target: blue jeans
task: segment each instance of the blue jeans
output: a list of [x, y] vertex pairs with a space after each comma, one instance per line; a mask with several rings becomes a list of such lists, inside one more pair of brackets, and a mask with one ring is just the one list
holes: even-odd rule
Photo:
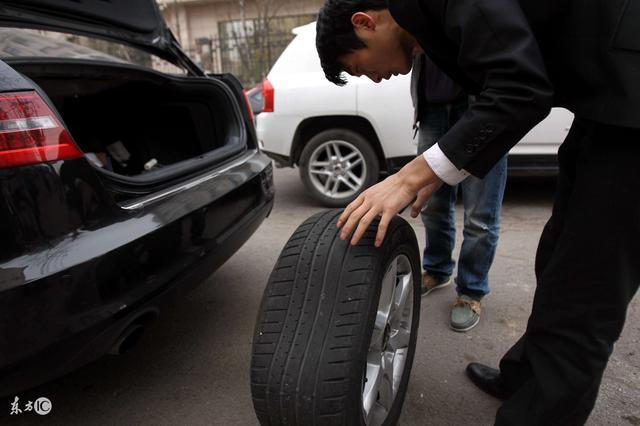
[[[426, 231], [426, 246], [423, 257], [423, 268], [431, 275], [440, 277], [452, 275], [455, 265], [452, 255], [455, 243], [455, 207], [458, 190], [462, 197], [464, 208], [464, 222], [463, 241], [458, 263], [457, 292], [478, 299], [489, 293], [488, 273], [494, 258], [499, 235], [500, 221], [500, 213], [507, 176], [507, 157], [506, 154], [482, 180], [472, 176], [455, 186], [443, 185], [431, 198], [421, 215]], [[468, 104], [466, 100], [448, 104], [433, 104], [426, 107], [420, 121], [419, 142], [419, 153], [423, 152], [434, 144], [466, 111]]]

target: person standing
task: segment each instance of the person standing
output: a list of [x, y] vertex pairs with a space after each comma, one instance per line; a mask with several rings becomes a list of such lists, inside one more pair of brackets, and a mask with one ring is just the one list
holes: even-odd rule
[[[456, 284], [457, 297], [450, 312], [450, 326], [454, 331], [465, 332], [476, 326], [480, 319], [482, 298], [490, 292], [488, 274], [495, 255], [499, 236], [501, 207], [507, 178], [507, 158], [505, 154], [483, 179], [471, 176], [460, 183], [452, 185], [444, 184], [433, 195], [420, 215], [425, 227], [426, 241], [423, 259], [422, 295], [426, 296], [432, 291], [450, 285], [456, 263], [452, 258], [455, 241], [455, 207], [458, 194], [462, 197], [464, 209], [464, 221], [463, 240], [459, 257]], [[434, 64], [425, 54], [416, 56], [413, 68], [412, 81], [412, 97], [419, 125], [418, 140], [418, 154], [422, 154], [434, 145], [463, 115], [468, 108], [469, 98], [463, 90]]]
[[454, 1], [426, 0], [326, 0], [318, 18], [316, 45], [326, 78], [337, 84], [346, 84], [341, 74], [366, 75], [376, 82], [410, 71], [414, 54], [423, 52], [476, 99], [460, 120], [430, 149], [381, 182], [365, 190], [345, 210], [336, 223], [342, 239], [356, 244], [380, 215], [374, 246], [381, 247], [391, 219], [414, 200], [411, 213], [416, 217], [425, 202], [443, 182], [455, 185], [471, 175], [482, 177], [536, 124], [547, 116], [552, 106], [564, 106], [575, 114], [574, 123], [558, 154], [559, 174], [552, 215], [542, 233], [536, 255], [535, 267], [537, 286], [526, 332], [501, 360], [499, 370], [477, 363], [468, 364], [466, 372], [473, 383], [487, 393], [505, 400], [496, 415], [496, 425], [584, 425], [595, 404], [604, 370], [625, 323], [627, 308], [640, 286], [640, 31], [640, 3], [636, 0], [495, 0]]

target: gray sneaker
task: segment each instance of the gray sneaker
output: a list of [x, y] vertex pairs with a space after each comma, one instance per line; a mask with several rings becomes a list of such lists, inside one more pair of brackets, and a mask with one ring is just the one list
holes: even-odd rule
[[450, 325], [453, 330], [459, 332], [465, 332], [471, 329], [477, 325], [480, 319], [481, 305], [480, 300], [475, 300], [466, 295], [460, 295], [452, 307]]
[[451, 284], [452, 280], [450, 275], [440, 277], [431, 275], [424, 271], [422, 279], [422, 287], [421, 292], [422, 296], [426, 296], [432, 291], [441, 288], [445, 287]]

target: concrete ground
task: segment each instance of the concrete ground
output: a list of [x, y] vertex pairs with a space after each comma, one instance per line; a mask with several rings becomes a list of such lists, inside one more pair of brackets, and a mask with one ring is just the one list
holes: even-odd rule
[[[29, 412], [9, 417], [11, 398], [0, 402], [0, 424], [123, 425], [256, 425], [249, 388], [249, 369], [252, 333], [259, 303], [269, 274], [285, 242], [303, 220], [322, 208], [306, 194], [295, 169], [276, 170], [277, 201], [271, 216], [245, 246], [217, 272], [173, 309], [164, 313], [133, 353], [119, 357], [106, 357], [67, 376], [19, 395], [21, 403], [43, 397], [51, 399], [53, 410], [46, 417]], [[497, 255], [490, 276], [493, 293], [484, 300], [482, 322], [467, 334], [453, 333], [448, 327], [448, 314], [455, 292], [452, 286], [431, 294], [422, 304], [417, 352], [400, 425], [489, 425], [500, 403], [476, 389], [467, 380], [462, 370], [469, 361], [481, 361], [494, 365], [524, 330], [534, 291], [533, 260], [539, 234], [550, 213], [553, 183], [548, 180], [529, 180], [509, 183], [503, 211], [503, 225]], [[612, 355], [589, 425], [640, 425], [640, 302], [637, 297], [630, 307], [626, 328]], [[424, 228], [419, 220], [410, 220], [422, 243]]]

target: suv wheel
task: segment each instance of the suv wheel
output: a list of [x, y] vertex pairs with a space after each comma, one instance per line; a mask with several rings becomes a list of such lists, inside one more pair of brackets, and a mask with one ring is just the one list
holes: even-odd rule
[[270, 277], [264, 293], [254, 334], [251, 367], [251, 387], [255, 411], [261, 425], [394, 425], [399, 418], [407, 387], [415, 350], [420, 310], [420, 265], [418, 244], [413, 230], [405, 220], [397, 216], [391, 221], [387, 235], [380, 249], [373, 246], [378, 220], [374, 222], [356, 247], [340, 240], [336, 222], [341, 212], [333, 210], [312, 216], [298, 228], [285, 246]]
[[319, 133], [308, 142], [302, 151], [299, 163], [302, 181], [313, 196], [324, 205], [332, 207], [343, 207], [353, 200], [365, 189], [377, 182], [379, 174], [379, 165], [378, 158], [368, 141], [357, 133], [344, 129], [331, 129]]

